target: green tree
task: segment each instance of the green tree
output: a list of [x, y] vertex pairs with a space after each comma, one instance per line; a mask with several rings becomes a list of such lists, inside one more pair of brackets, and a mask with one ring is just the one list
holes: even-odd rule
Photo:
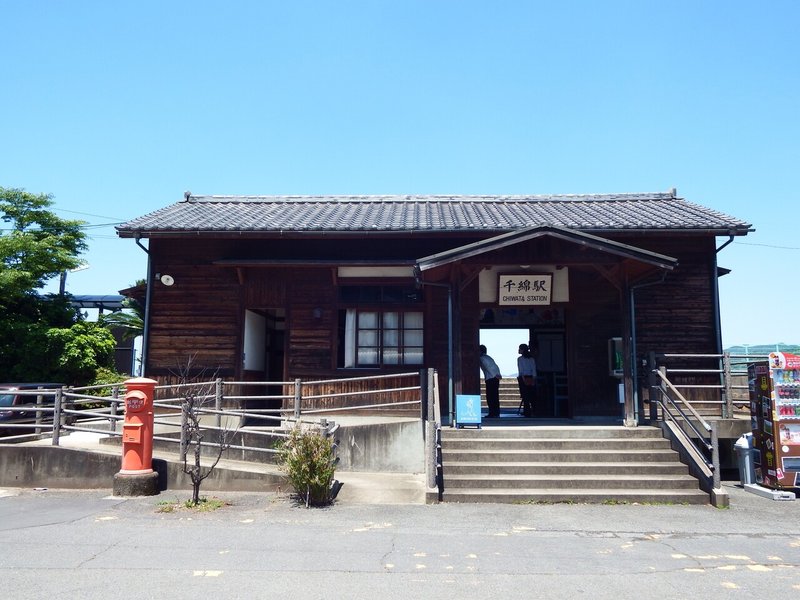
[[122, 303], [124, 308], [130, 312], [125, 312], [121, 310], [102, 315], [100, 319], [101, 323], [110, 328], [120, 329], [123, 339], [130, 340], [142, 335], [144, 330], [144, 308], [137, 300], [130, 298], [125, 298]]
[[29, 294], [43, 287], [47, 280], [64, 271], [75, 268], [81, 264], [79, 256], [87, 247], [81, 221], [62, 219], [49, 210], [52, 205], [52, 196], [47, 194], [33, 194], [20, 189], [0, 187], [0, 213], [3, 223], [0, 238], [0, 288], [3, 292], [0, 303]]
[[60, 380], [75, 384], [81, 383], [86, 384], [93, 382], [99, 369], [113, 367], [113, 359], [116, 341], [110, 331], [97, 323], [79, 322], [68, 328], [49, 328], [46, 333], [49, 354], [55, 357], [56, 371], [60, 376]]
[[66, 296], [40, 296], [36, 294], [49, 279], [80, 265], [80, 254], [87, 249], [82, 222], [62, 219], [51, 212], [52, 195], [34, 194], [18, 189], [0, 187], [0, 217], [3, 223], [0, 229], [0, 356], [0, 381], [26, 381], [57, 382], [73, 385], [91, 383], [99, 369], [112, 367], [115, 340], [106, 328], [98, 324], [85, 322]]

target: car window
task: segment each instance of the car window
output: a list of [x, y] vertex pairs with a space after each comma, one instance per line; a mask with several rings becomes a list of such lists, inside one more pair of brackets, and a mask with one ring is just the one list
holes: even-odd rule
[[0, 394], [0, 407], [10, 407], [13, 405], [14, 395], [12, 394]]

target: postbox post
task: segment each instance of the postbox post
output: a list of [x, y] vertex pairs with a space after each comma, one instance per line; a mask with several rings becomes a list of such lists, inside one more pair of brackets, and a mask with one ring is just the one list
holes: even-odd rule
[[154, 423], [153, 402], [156, 380], [144, 378], [133, 378], [125, 381], [126, 391], [124, 398], [125, 406], [125, 413], [122, 431], [122, 468], [114, 477], [114, 495], [127, 496], [143, 496], [158, 494], [158, 475], [152, 468], [153, 427]]

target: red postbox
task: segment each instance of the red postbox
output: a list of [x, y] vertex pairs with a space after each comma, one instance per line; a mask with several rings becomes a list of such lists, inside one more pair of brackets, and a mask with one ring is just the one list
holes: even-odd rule
[[158, 473], [152, 469], [153, 429], [154, 420], [153, 407], [154, 388], [158, 382], [145, 378], [134, 378], [126, 381], [125, 408], [122, 436], [123, 456], [121, 469], [114, 477], [114, 495], [125, 496], [142, 496], [158, 494]]
[[125, 415], [122, 435], [123, 451], [122, 468], [120, 473], [125, 474], [148, 473], [152, 471], [153, 421], [153, 398], [156, 381], [145, 378], [133, 378], [125, 382], [127, 391], [124, 398], [125, 406]]

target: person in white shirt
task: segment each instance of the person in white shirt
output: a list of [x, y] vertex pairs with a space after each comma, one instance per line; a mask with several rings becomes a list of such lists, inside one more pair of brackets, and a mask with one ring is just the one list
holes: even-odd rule
[[535, 386], [537, 374], [535, 360], [531, 354], [527, 344], [520, 344], [518, 350], [519, 356], [517, 360], [518, 368], [518, 379], [519, 387], [523, 408], [523, 416], [528, 417], [533, 417], [533, 403], [535, 395]]
[[488, 410], [487, 418], [500, 418], [499, 390], [499, 384], [502, 377], [499, 367], [493, 359], [487, 353], [487, 349], [485, 345], [479, 345], [480, 355], [480, 367], [484, 375]]

